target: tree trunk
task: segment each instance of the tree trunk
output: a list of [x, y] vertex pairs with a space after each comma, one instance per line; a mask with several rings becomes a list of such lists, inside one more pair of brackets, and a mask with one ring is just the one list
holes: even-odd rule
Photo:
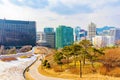
[[83, 68], [85, 64], [85, 53], [83, 56]]
[[67, 57], [67, 64], [69, 67], [69, 57]]
[[79, 60], [80, 66], [80, 78], [82, 78], [82, 65], [81, 60]]
[[92, 68], [95, 68], [94, 65], [93, 61], [91, 61]]
[[94, 61], [91, 60], [91, 64], [93, 73], [97, 72], [96, 71], [94, 64]]
[[62, 70], [62, 64], [60, 65], [61, 67], [61, 72]]
[[74, 67], [76, 67], [76, 56], [74, 56]]
[[85, 51], [83, 55], [83, 67], [85, 64], [85, 60], [86, 56], [85, 56], [87, 53], [87, 51], [85, 47]]

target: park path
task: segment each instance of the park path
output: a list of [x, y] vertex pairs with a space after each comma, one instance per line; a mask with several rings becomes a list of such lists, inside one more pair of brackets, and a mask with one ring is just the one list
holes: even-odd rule
[[38, 80], [63, 80], [63, 79], [51, 77], [47, 77], [43, 75], [38, 72], [38, 68], [41, 63], [40, 59], [43, 57], [39, 55], [37, 61], [30, 67], [28, 72], [31, 76], [33, 79]]

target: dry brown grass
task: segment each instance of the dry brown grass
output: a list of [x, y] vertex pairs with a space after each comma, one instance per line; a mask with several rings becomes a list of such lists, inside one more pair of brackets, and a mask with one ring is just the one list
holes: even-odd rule
[[46, 47], [38, 47], [34, 48], [34, 54], [42, 54], [47, 53]]
[[55, 66], [54, 64], [53, 70], [56, 72], [62, 72], [66, 70], [64, 69], [62, 69], [62, 71], [60, 66]]
[[38, 69], [41, 75], [42, 74], [46, 76], [53, 77], [54, 77], [66, 79], [75, 80], [120, 80], [120, 78], [107, 76], [101, 75], [97, 73], [95, 74], [91, 74], [93, 73], [89, 74], [83, 74], [83, 77], [81, 78], [80, 79], [79, 75], [72, 74], [65, 72], [54, 72], [54, 70], [52, 69], [43, 69], [42, 70], [41, 65]]
[[107, 49], [105, 52], [105, 54], [102, 58], [101, 56], [101, 60], [102, 60], [104, 65], [100, 68], [100, 73], [104, 75], [115, 76], [116, 77], [120, 77], [120, 48], [116, 48], [112, 49]]
[[110, 76], [120, 77], [120, 67], [116, 67], [107, 74]]
[[120, 80], [120, 78], [113, 77], [101, 75], [99, 74], [87, 74], [82, 76], [84, 77], [82, 78], [77, 78], [72, 80]]
[[104, 75], [115, 76], [116, 77], [120, 77], [120, 67], [111, 68], [109, 71], [106, 67], [102, 66], [100, 69], [100, 73]]
[[71, 75], [67, 73], [63, 72], [56, 72], [52, 69], [43, 69], [40, 65], [38, 69], [38, 70], [40, 73], [41, 74], [46, 75], [44, 76], [54, 77], [68, 79], [77, 78], [77, 75], [71, 74]]
[[28, 72], [25, 72], [26, 80], [34, 80]]
[[11, 61], [16, 60], [18, 59], [14, 57], [10, 57], [8, 58], [2, 58], [1, 61]]
[[49, 60], [48, 61], [52, 67], [54, 63], [55, 65], [54, 58], [53, 57], [54, 53], [52, 53], [48, 54], [45, 58], [45, 60]]
[[[77, 63], [77, 68], [67, 68], [63, 66], [63, 70], [66, 70], [63, 72], [59, 72], [60, 68], [59, 66], [59, 68], [52, 65], [52, 69], [44, 69], [40, 66], [38, 69], [41, 74], [48, 76], [61, 78], [73, 80], [120, 80], [120, 78], [116, 77], [112, 77], [104, 75], [98, 74], [100, 73], [95, 73], [93, 74], [91, 70], [91, 66], [90, 68], [91, 65], [88, 65], [82, 69], [83, 71], [83, 77], [81, 78], [79, 78], [79, 66]], [[114, 69], [110, 72], [109, 73], [110, 76], [111, 74], [110, 73], [112, 73], [116, 75], [116, 76], [120, 76], [120, 74], [117, 74], [119, 72], [120, 73], [120, 68], [115, 68], [117, 69]], [[53, 59], [52, 61], [53, 57], [53, 54], [51, 54], [47, 56], [46, 59], [51, 62], [53, 63]], [[95, 63], [95, 67], [97, 70], [101, 67], [99, 66], [104, 66], [100, 63]], [[116, 49], [112, 49], [112, 52], [114, 55], [114, 51], [113, 50], [118, 51], [120, 51], [120, 48], [114, 48]], [[109, 49], [104, 52], [109, 52], [110, 49]], [[103, 71], [106, 71], [106, 69], [103, 69]], [[71, 67], [71, 62], [70, 65]], [[59, 71], [54, 71], [57, 70]], [[73, 66], [73, 63], [72, 64]]]
[[[70, 68], [69, 71], [71, 74], [75, 74], [79, 75], [80, 71], [80, 68], [78, 67], [74, 68], [76, 67], [72, 68]], [[89, 68], [85, 67], [83, 68], [82, 69], [82, 74], [86, 74], [93, 73], [92, 68], [90, 66]]]
[[20, 58], [28, 58], [28, 56], [20, 56]]
[[107, 49], [103, 52], [108, 53], [119, 53], [120, 51], [120, 47], [116, 48], [111, 48], [113, 49], [109, 48], [111, 49]]
[[106, 67], [102, 66], [101, 68], [100, 66], [99, 73], [103, 75], [107, 75], [108, 69]]

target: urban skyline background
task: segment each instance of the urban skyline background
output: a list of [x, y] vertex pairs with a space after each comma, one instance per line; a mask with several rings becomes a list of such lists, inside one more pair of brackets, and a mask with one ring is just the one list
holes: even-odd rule
[[46, 28], [46, 26], [55, 28], [59, 26], [60, 25], [65, 25], [70, 26], [74, 28], [77, 26], [79, 26], [83, 28], [83, 29], [87, 29], [88, 25], [90, 22], [94, 22], [97, 26], [98, 27], [102, 27], [107, 25], [110, 26], [120, 27], [120, 22], [119, 24], [120, 18], [120, 11], [119, 13], [120, 7], [120, 1], [118, 0], [99, 0], [101, 1], [95, 0], [75, 0], [69, 1], [71, 0], [28, 0], [0, 0], [0, 11], [1, 9], [0, 18], [2, 19], [7, 18], [5, 19], [20, 20], [36, 21], [37, 23], [37, 31], [42, 31], [45, 26]]
[[54, 48], [63, 48], [64, 46], [68, 46], [74, 43], [74, 42], [78, 42], [85, 39], [90, 40], [93, 44], [93, 45], [97, 47], [114, 46], [120, 39], [120, 28], [113, 27], [109, 26], [105, 26], [101, 28], [97, 28], [95, 24], [91, 22], [88, 26], [88, 30], [87, 31], [82, 28], [78, 26], [75, 29], [69, 26], [64, 25], [60, 25], [56, 28], [56, 32], [53, 27], [46, 27], [44, 28], [44, 32], [36, 32], [36, 22], [34, 21], [26, 21], [12, 20], [0, 19], [0, 33], [1, 31], [0, 40], [0, 45], [4, 45], [6, 48], [9, 47], [20, 47], [25, 45], [29, 45], [36, 46], [34, 45], [43, 46]]

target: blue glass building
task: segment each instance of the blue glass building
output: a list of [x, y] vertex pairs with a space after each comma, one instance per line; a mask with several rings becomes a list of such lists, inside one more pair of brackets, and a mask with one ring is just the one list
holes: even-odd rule
[[79, 37], [80, 35], [80, 38], [88, 36], [87, 35], [87, 31], [83, 29], [81, 29], [80, 32]]
[[54, 32], [54, 28], [53, 28], [48, 27], [44, 28], [44, 33], [49, 33]]
[[30, 45], [35, 46], [36, 40], [36, 22], [34, 21], [26, 21], [14, 20], [10, 20], [0, 19], [0, 45], [4, 45], [6, 47], [13, 47], [11, 46], [20, 47], [26, 45]]
[[75, 29], [75, 41], [79, 41], [80, 39], [80, 38], [79, 34], [81, 29], [79, 29], [81, 28], [77, 26]]
[[80, 41], [82, 38], [83, 36], [85, 38], [87, 35], [87, 31], [83, 29], [81, 29], [81, 28], [77, 26], [75, 29], [75, 41]]

